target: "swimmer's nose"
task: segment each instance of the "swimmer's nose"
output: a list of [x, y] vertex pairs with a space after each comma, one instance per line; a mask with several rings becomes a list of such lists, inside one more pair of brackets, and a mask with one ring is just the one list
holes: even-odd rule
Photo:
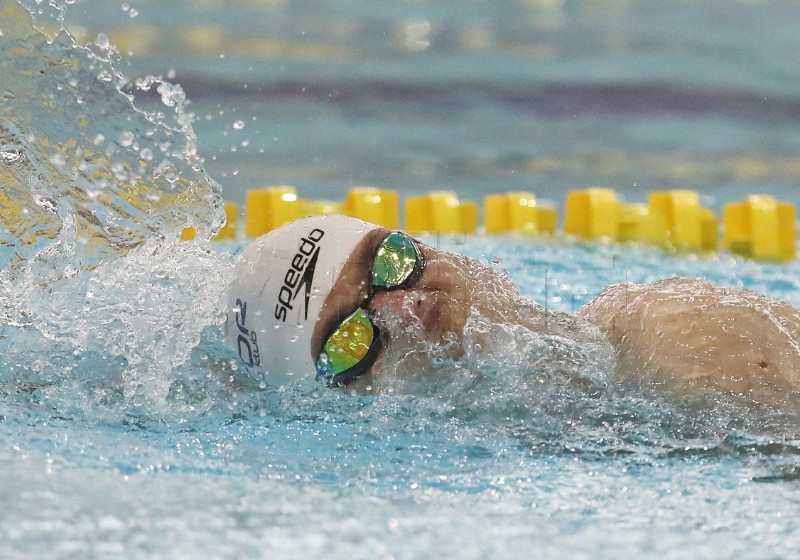
[[392, 316], [399, 317], [405, 320], [418, 320], [424, 315], [423, 310], [425, 306], [426, 298], [425, 292], [421, 290], [391, 290], [389, 291], [379, 292], [375, 294], [369, 304], [370, 311], [374, 312], [379, 318], [382, 314], [385, 317]]
[[415, 307], [414, 300], [420, 298], [415, 298], [406, 290], [393, 290], [391, 291], [380, 291], [375, 294], [370, 301], [369, 306], [369, 310], [375, 313], [379, 313], [388, 311], [396, 314], [405, 316], [409, 311]]
[[422, 290], [394, 290], [375, 293], [369, 305], [369, 309], [379, 317], [382, 315], [399, 317], [406, 321], [420, 322], [426, 331], [439, 330], [442, 313], [442, 303], [438, 294]]

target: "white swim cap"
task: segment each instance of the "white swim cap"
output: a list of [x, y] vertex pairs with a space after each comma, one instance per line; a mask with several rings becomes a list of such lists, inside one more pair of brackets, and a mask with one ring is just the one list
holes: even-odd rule
[[227, 319], [225, 337], [247, 366], [263, 375], [266, 382], [277, 386], [315, 373], [315, 364], [311, 354], [311, 339], [323, 305], [339, 276], [346, 261], [366, 234], [379, 226], [341, 215], [331, 215], [301, 219], [272, 231], [257, 239], [244, 251], [227, 294]]

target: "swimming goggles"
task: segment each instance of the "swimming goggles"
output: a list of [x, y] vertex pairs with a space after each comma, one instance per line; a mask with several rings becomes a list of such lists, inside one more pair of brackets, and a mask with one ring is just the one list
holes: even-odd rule
[[317, 378], [325, 378], [330, 386], [345, 386], [369, 369], [374, 363], [381, 348], [379, 329], [373, 323], [366, 308], [370, 300], [377, 291], [407, 288], [421, 276], [425, 263], [414, 240], [405, 233], [396, 231], [388, 234], [378, 246], [372, 259], [369, 290], [367, 298], [358, 308], [339, 323], [326, 337], [321, 354], [316, 361]]

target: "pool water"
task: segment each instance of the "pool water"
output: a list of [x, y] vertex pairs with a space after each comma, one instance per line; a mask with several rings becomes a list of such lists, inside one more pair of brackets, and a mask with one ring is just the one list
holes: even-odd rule
[[[7, 0], [0, 1], [0, 171], [3, 226], [0, 239], [0, 558], [458, 558], [792, 558], [798, 549], [800, 418], [795, 408], [773, 409], [723, 394], [679, 400], [654, 386], [618, 383], [599, 370], [565, 376], [555, 363], [527, 369], [524, 349], [514, 348], [475, 372], [433, 367], [432, 378], [401, 393], [369, 397], [328, 390], [310, 379], [275, 390], [240, 368], [222, 341], [220, 300], [245, 240], [214, 244], [203, 241], [221, 222], [221, 200], [241, 200], [247, 187], [289, 182], [311, 197], [338, 199], [353, 184], [370, 183], [411, 194], [445, 186], [467, 198], [522, 187], [560, 203], [566, 189], [604, 182], [634, 201], [650, 189], [692, 186], [715, 208], [747, 192], [765, 192], [794, 201], [797, 174], [796, 83], [797, 22], [790, 2], [486, 2], [176, 3], [67, 3], [64, 19], [77, 36], [82, 25], [96, 45], [77, 49], [65, 34], [50, 39], [35, 30], [27, 10]], [[572, 312], [612, 282], [645, 282], [676, 275], [699, 275], [722, 285], [746, 287], [800, 305], [799, 265], [756, 263], [728, 255], [669, 254], [646, 247], [576, 243], [568, 240], [478, 236], [425, 236], [428, 244], [470, 255], [507, 272], [525, 294], [554, 309]], [[128, 28], [159, 31], [119, 60], [98, 32], [125, 39]], [[36, 24], [51, 29], [62, 12], [30, 1]], [[172, 69], [188, 94], [160, 80], [128, 81]], [[188, 223], [199, 227], [198, 241], [181, 244], [176, 238]], [[202, 32], [206, 41], [191, 49], [186, 38]]]

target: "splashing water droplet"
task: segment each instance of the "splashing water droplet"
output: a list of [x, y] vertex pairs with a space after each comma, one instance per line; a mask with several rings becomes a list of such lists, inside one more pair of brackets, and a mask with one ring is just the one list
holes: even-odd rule
[[99, 33], [96, 38], [95, 43], [97, 46], [103, 49], [109, 49], [110, 43], [107, 35], [103, 33]]
[[49, 198], [36, 194], [33, 197], [34, 202], [39, 206], [53, 213], [56, 213], [56, 206], [53, 200]]
[[12, 148], [2, 148], [0, 151], [0, 162], [7, 165], [11, 165], [17, 162], [22, 158], [22, 154], [21, 150], [16, 149]]
[[125, 168], [124, 164], [120, 163], [121, 162], [117, 162], [112, 165], [111, 169], [117, 179], [121, 181], [126, 181], [128, 178], [128, 174]]
[[132, 145], [135, 138], [134, 134], [129, 131], [123, 131], [119, 136], [119, 141], [122, 146], [128, 147]]

